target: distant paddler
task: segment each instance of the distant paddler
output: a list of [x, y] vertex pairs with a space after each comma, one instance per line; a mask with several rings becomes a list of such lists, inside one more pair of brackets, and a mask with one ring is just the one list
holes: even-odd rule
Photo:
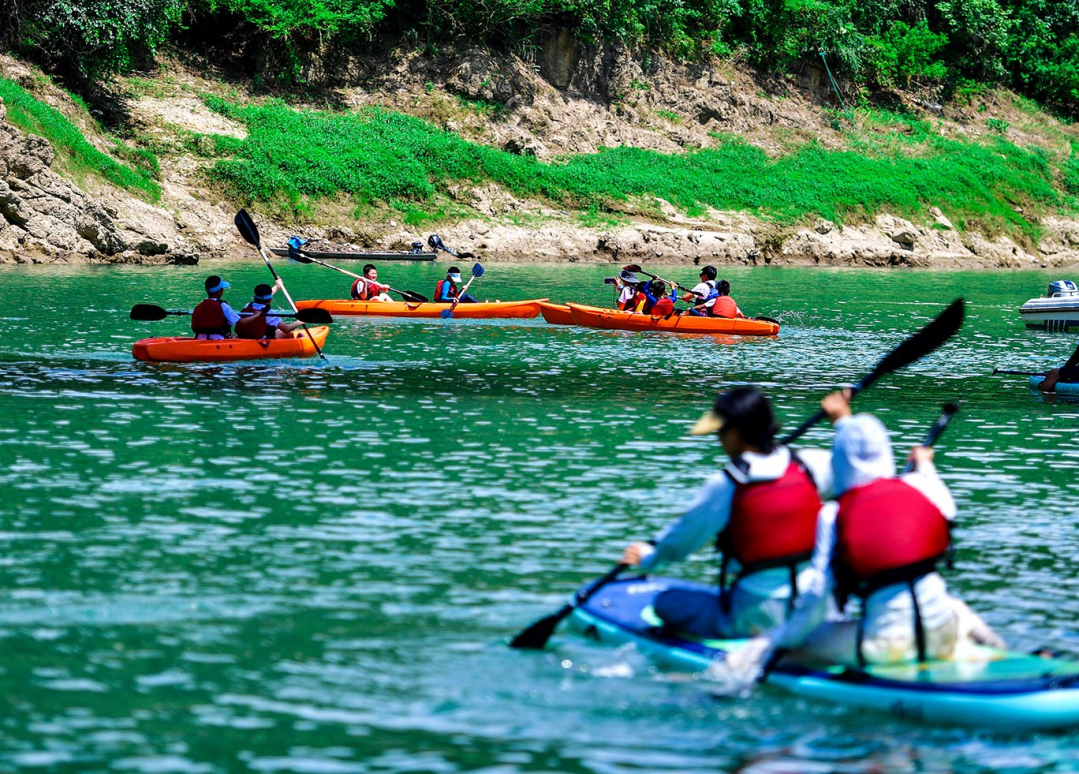
[[462, 279], [459, 267], [451, 266], [447, 272], [446, 278], [437, 282], [433, 301], [437, 303], [453, 304], [455, 300], [459, 303], [478, 303], [478, 300], [466, 292], [462, 294], [460, 286]]
[[719, 593], [672, 588], [656, 597], [655, 613], [670, 629], [705, 638], [741, 638], [762, 634], [785, 621], [800, 591], [809, 581], [809, 561], [815, 542], [817, 515], [824, 497], [830, 496], [832, 479], [829, 453], [820, 449], [796, 453], [775, 441], [777, 427], [769, 401], [758, 388], [744, 387], [717, 395], [713, 408], [691, 428], [691, 435], [715, 435], [731, 461], [720, 474], [712, 476], [689, 505], [683, 516], [660, 532], [652, 543], [636, 542], [626, 548], [621, 562], [651, 573], [666, 564], [682, 560], [713, 541], [721, 551]]
[[393, 299], [385, 292], [390, 290], [390, 286], [378, 282], [378, 270], [373, 264], [368, 263], [363, 266], [362, 276], [354, 281], [351, 287], [350, 294], [353, 299], [362, 301], [389, 302]]
[[1079, 382], [1079, 348], [1078, 346], [1063, 366], [1051, 369], [1045, 374], [1045, 378], [1039, 383], [1038, 388], [1045, 392], [1055, 392], [1056, 384], [1061, 383], [1070, 384]]

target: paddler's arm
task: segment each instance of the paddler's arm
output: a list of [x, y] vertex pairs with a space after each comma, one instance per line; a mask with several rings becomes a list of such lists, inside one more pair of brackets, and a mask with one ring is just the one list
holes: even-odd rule
[[666, 564], [682, 560], [714, 539], [727, 526], [734, 489], [729, 477], [724, 473], [711, 478], [698, 494], [681, 518], [670, 524], [658, 534], [653, 544], [637, 541], [626, 548], [623, 555], [623, 562], [650, 572]]
[[809, 470], [822, 501], [826, 501], [834, 497], [834, 475], [832, 470], [831, 459], [832, 455], [831, 451], [820, 449], [808, 449], [804, 450], [800, 449], [796, 451], [797, 456]]
[[918, 446], [913, 448], [909, 458], [915, 465], [914, 470], [901, 476], [902, 480], [915, 488], [929, 499], [943, 514], [951, 522], [957, 514], [957, 507], [953, 497], [938, 473], [933, 461], [934, 455], [934, 449], [927, 447]]

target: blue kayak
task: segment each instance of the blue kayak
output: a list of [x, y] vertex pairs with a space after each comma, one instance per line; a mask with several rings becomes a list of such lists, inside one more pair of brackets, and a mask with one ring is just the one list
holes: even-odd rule
[[[1058, 382], [1055, 387], [1053, 392], [1060, 394], [1070, 394], [1079, 395], [1079, 383], [1074, 383]], [[1029, 379], [1029, 384], [1031, 388], [1038, 389], [1040, 384], [1044, 380], [1044, 376], [1031, 376]]]
[[[919, 721], [1016, 730], [1041, 730], [1079, 727], [1079, 662], [1021, 654], [964, 643], [958, 649], [955, 660], [861, 668], [839, 666], [814, 667], [781, 661], [767, 678], [767, 683], [813, 699], [874, 708]], [[747, 640], [700, 640], [662, 632], [651, 604], [658, 593], [673, 588], [712, 589], [716, 587], [687, 581], [655, 577], [613, 581], [573, 611], [569, 619], [570, 629], [587, 638], [612, 645], [631, 644], [659, 665], [697, 673], [744, 645]]]

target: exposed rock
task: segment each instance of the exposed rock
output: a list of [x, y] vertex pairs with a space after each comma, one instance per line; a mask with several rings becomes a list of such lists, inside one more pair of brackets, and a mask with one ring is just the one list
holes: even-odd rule
[[818, 234], [825, 235], [831, 232], [834, 228], [834, 222], [824, 219], [819, 219], [815, 225], [814, 229]]
[[471, 99], [489, 102], [508, 103], [514, 96], [514, 88], [512, 82], [501, 71], [498, 63], [489, 55], [480, 49], [472, 49], [466, 53], [461, 62], [455, 67], [446, 82], [446, 89], [452, 93]]

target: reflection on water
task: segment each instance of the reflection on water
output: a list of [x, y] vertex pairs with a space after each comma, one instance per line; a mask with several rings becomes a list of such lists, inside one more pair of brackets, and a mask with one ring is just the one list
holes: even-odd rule
[[[962, 400], [963, 409], [939, 444], [939, 466], [960, 504], [959, 569], [949, 581], [1020, 650], [1045, 644], [1079, 658], [1076, 515], [1071, 490], [1079, 462], [1079, 400], [1033, 394], [1020, 378], [990, 377], [993, 367], [1044, 368], [1068, 356], [1072, 337], [1024, 332], [1016, 307], [1046, 284], [1043, 274], [934, 274], [742, 269], [727, 272], [743, 309], [784, 321], [777, 340], [624, 334], [516, 321], [342, 319], [326, 342], [327, 360], [218, 365], [140, 364], [129, 357], [135, 338], [181, 331], [183, 322], [133, 323], [123, 317], [134, 302], [188, 307], [208, 269], [0, 270], [5, 299], [0, 388], [0, 588], [0, 693], [8, 704], [0, 720], [0, 768], [163, 771], [752, 771], [1066, 771], [1075, 764], [1076, 734], [1019, 738], [921, 726], [851, 709], [809, 703], [764, 689], [747, 698], [716, 699], [685, 676], [658, 673], [633, 650], [609, 651], [564, 636], [545, 654], [511, 652], [503, 639], [562, 604], [576, 584], [609, 568], [628, 539], [649, 536], [672, 517], [722, 459], [716, 444], [683, 435], [720, 387], [743, 383], [765, 384], [788, 428], [812, 411], [824, 391], [859, 378], [891, 347], [961, 293], [969, 299], [968, 322], [955, 342], [862, 395], [859, 406], [878, 412], [904, 446], [920, 439], [945, 401]], [[502, 298], [537, 296], [606, 304], [605, 267], [489, 267], [481, 286]], [[332, 273], [288, 267], [293, 297], [334, 297], [348, 291]], [[437, 267], [393, 267], [384, 271], [396, 284], [423, 292], [439, 275]], [[214, 267], [240, 289], [263, 280], [258, 266]], [[704, 553], [678, 571], [702, 579], [714, 571]], [[819, 427], [803, 443], [827, 445], [831, 434]]]

